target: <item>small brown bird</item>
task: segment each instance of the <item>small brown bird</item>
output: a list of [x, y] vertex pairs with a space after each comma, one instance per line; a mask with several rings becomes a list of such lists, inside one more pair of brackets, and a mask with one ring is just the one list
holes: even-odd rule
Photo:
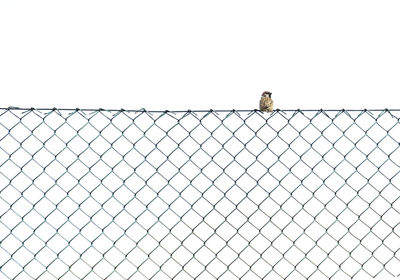
[[264, 93], [263, 91], [260, 101], [260, 109], [261, 111], [272, 112], [273, 110], [273, 101], [271, 98], [272, 93], [267, 91], [265, 91]]

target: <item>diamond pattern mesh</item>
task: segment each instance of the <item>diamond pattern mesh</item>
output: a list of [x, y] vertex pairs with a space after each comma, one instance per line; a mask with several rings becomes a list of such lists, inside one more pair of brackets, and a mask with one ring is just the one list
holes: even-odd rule
[[27, 109], [0, 109], [0, 278], [13, 279], [294, 279], [371, 279], [377, 275], [391, 277], [400, 275], [400, 134], [399, 111], [392, 110], [373, 111], [276, 111], [272, 114], [250, 111], [149, 112], [145, 111]]

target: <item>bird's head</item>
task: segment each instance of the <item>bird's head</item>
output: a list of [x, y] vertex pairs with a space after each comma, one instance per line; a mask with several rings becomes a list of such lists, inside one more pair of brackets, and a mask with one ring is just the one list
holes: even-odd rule
[[271, 97], [272, 93], [267, 91], [266, 91], [262, 93], [262, 97]]

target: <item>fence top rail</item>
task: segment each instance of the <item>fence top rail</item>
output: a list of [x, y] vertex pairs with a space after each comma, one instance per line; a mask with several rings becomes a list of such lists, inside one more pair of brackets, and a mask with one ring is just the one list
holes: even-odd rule
[[[31, 110], [44, 111], [50, 111], [54, 110], [61, 111], [101, 111], [118, 112], [122, 111], [127, 112], [137, 112], [160, 113], [192, 113], [223, 112], [262, 112], [257, 109], [202, 109], [190, 110], [192, 109], [184, 110], [148, 110], [144, 108], [138, 109], [115, 109], [93, 108], [55, 108], [57, 107], [49, 108], [38, 108], [30, 107], [32, 108], [20, 107], [15, 107], [12, 106], [8, 107], [0, 107], [0, 110], [20, 110], [27, 111]], [[385, 108], [383, 109], [275, 109], [274, 112], [342, 112], [364, 112], [362, 111], [369, 112], [396, 111], [400, 111], [400, 109], [391, 109]]]

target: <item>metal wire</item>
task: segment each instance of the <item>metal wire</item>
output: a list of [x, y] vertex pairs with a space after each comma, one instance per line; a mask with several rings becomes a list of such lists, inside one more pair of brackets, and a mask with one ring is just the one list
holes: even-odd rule
[[34, 108], [0, 108], [0, 274], [7, 279], [316, 279], [371, 279], [379, 275], [391, 277], [400, 276], [400, 110], [276, 110], [271, 114], [253, 110], [223, 110], [169, 111]]
[[[211, 109], [205, 110], [206, 109], [189, 110], [148, 110], [144, 108], [138, 109], [104, 109], [100, 108], [96, 109], [84, 108], [37, 108], [32, 107], [30, 108], [24, 107], [26, 108], [20, 107], [11, 106], [7, 107], [0, 108], [0, 110], [21, 110], [26, 111], [30, 110], [43, 111], [51, 111], [55, 110], [60, 111], [102, 111], [115, 112], [119, 111], [132, 112], [138, 112], [161, 113], [166, 113], [170, 112], [175, 113], [200, 112], [198, 113], [215, 112], [245, 112], [260, 111], [257, 109], [231, 109], [215, 110]], [[365, 111], [371, 112], [394, 111], [400, 111], [400, 109], [389, 109], [385, 108], [386, 109], [325, 109], [275, 109], [275, 111], [280, 112], [300, 112], [298, 111], [307, 112], [316, 112], [320, 111], [329, 112], [337, 112], [341, 111], [352, 112], [360, 112]]]

